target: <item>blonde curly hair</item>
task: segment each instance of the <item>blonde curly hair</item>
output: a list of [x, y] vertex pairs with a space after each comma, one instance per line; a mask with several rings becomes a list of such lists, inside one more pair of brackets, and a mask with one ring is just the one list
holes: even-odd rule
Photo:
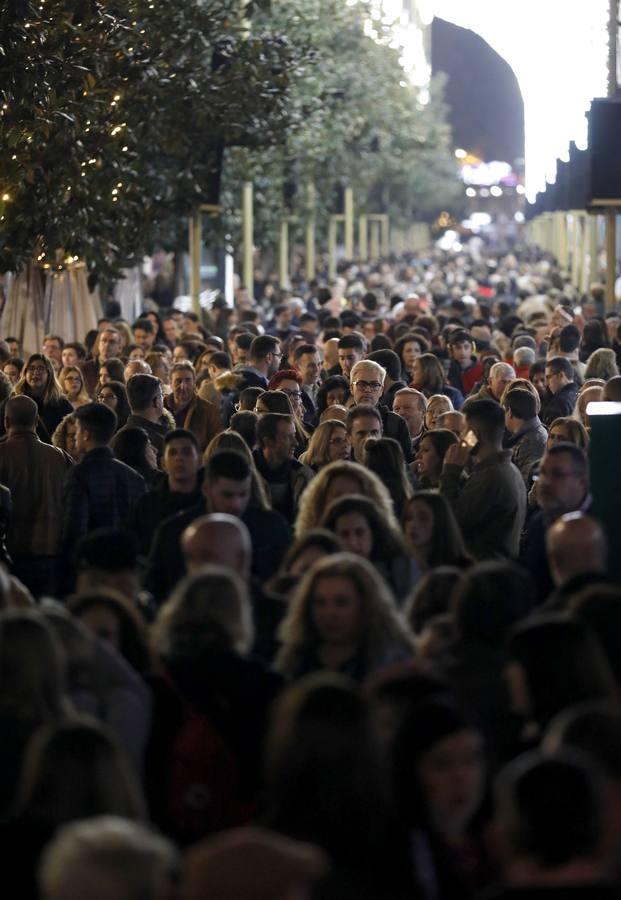
[[394, 598], [388, 586], [370, 562], [356, 555], [348, 553], [339, 553], [318, 560], [304, 576], [294, 595], [286, 615], [279, 629], [278, 635], [282, 645], [275, 662], [275, 669], [287, 677], [296, 677], [303, 659], [318, 648], [319, 640], [312, 621], [312, 601], [317, 582], [322, 578], [346, 577], [353, 583], [360, 599], [361, 628], [359, 640], [359, 651], [362, 655], [365, 669], [368, 673], [387, 660], [390, 651], [414, 652], [414, 640], [405, 621], [398, 612]]
[[319, 526], [328, 505], [328, 494], [331, 483], [339, 476], [348, 477], [359, 482], [360, 488], [356, 493], [368, 497], [397, 531], [399, 527], [394, 511], [393, 502], [387, 489], [376, 475], [358, 463], [345, 461], [336, 461], [325, 466], [309, 483], [301, 497], [294, 530], [296, 538], [301, 536], [308, 530]]

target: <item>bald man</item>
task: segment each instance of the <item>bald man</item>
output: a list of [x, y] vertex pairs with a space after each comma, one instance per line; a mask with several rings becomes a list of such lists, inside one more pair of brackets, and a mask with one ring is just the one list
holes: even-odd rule
[[188, 572], [191, 573], [208, 564], [215, 563], [231, 569], [237, 573], [248, 583], [252, 560], [252, 547], [250, 535], [246, 526], [239, 518], [223, 513], [215, 513], [200, 517], [190, 524], [183, 533], [181, 538], [182, 550]]
[[181, 546], [187, 572], [192, 573], [211, 563], [216, 563], [232, 570], [242, 577], [248, 587], [252, 605], [255, 640], [252, 650], [252, 656], [267, 663], [272, 661], [277, 649], [276, 632], [286, 610], [286, 603], [279, 596], [263, 593], [260, 580], [251, 577], [252, 557], [252, 543], [250, 533], [243, 521], [232, 515], [221, 513], [213, 513], [199, 517], [187, 526], [181, 537]]
[[556, 589], [546, 603], [546, 608], [564, 608], [571, 595], [595, 580], [605, 580], [606, 576], [608, 547], [606, 537], [600, 523], [593, 517], [577, 510], [563, 515], [552, 524], [546, 533], [546, 549], [551, 573]]

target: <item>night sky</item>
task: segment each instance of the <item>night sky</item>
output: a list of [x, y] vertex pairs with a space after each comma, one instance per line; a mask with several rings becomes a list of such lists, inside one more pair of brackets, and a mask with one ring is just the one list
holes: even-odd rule
[[455, 147], [461, 147], [489, 161], [495, 159], [511, 162], [524, 156], [524, 122], [523, 103], [516, 78], [511, 68], [484, 40], [473, 32], [451, 24], [435, 17], [432, 27], [432, 72], [444, 71], [449, 77], [446, 92], [446, 99], [450, 107], [450, 119], [453, 130]]

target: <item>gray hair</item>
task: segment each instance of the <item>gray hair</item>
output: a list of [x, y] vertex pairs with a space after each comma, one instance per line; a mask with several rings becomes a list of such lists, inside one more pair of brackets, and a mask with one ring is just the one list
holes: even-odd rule
[[513, 352], [513, 360], [516, 366], [531, 366], [536, 360], [536, 351], [529, 346], [520, 346], [522, 347], [515, 348]]
[[515, 378], [516, 374], [514, 368], [510, 364], [502, 362], [497, 362], [491, 367], [489, 375], [489, 379], [492, 380], [495, 375], [506, 375]]
[[177, 852], [170, 842], [142, 825], [115, 816], [102, 816], [65, 825], [44, 851], [39, 869], [39, 885], [44, 900], [77, 900], [92, 895], [92, 886], [97, 885], [96, 900], [157, 900], [162, 894], [162, 884], [178, 877], [180, 866]]

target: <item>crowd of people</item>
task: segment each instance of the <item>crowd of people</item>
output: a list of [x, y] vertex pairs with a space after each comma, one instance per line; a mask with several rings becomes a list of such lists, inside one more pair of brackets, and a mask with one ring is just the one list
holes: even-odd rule
[[369, 266], [344, 266], [333, 284], [307, 284], [295, 292], [271, 289], [257, 302], [240, 290], [234, 309], [219, 300], [201, 316], [149, 303], [133, 324], [122, 319], [114, 305], [81, 343], [50, 334], [34, 349], [7, 334], [0, 342], [0, 857], [7, 896], [48, 900], [437, 900], [621, 897], [621, 588], [610, 574], [606, 531], [593, 513], [589, 470], [590, 402], [621, 402], [621, 316], [602, 312], [602, 286], [581, 298], [552, 260], [527, 247], [512, 252], [487, 248], [450, 254], [434, 250]]

